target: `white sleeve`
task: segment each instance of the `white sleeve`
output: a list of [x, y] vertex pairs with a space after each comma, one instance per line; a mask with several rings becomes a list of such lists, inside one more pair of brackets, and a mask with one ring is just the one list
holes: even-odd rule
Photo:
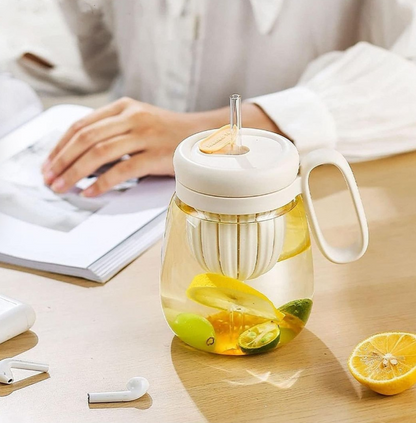
[[61, 9], [71, 31], [76, 37], [84, 68], [87, 74], [91, 79], [95, 92], [108, 88], [114, 79], [118, 72], [118, 67], [117, 54], [113, 40], [113, 35], [111, 29], [111, 4], [106, 0], [81, 0], [77, 1], [71, 0], [60, 0]]
[[[280, 129], [292, 139], [301, 154], [322, 147], [336, 148], [350, 161], [370, 160], [416, 149], [416, 64], [410, 60], [416, 59], [416, 6], [413, 0], [373, 0], [368, 3], [369, 7], [363, 11], [363, 24], [369, 36], [385, 49], [363, 41], [343, 52], [335, 52], [322, 56], [309, 65], [296, 87], [248, 100], [259, 105], [277, 125]], [[392, 7], [396, 7], [396, 12], [403, 12], [403, 8], [407, 8], [407, 19], [395, 22], [406, 22], [405, 28], [400, 32], [397, 25], [393, 25], [395, 19], [382, 19], [384, 14], [389, 13], [391, 18]], [[370, 29], [366, 21], [370, 11], [372, 19]], [[380, 22], [389, 22], [388, 26]], [[377, 40], [384, 40], [385, 45]]]

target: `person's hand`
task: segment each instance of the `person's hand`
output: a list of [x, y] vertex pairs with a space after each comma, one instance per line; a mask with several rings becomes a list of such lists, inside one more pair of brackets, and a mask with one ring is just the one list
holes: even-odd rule
[[[227, 123], [229, 119], [229, 107], [206, 112], [194, 113], [176, 113], [128, 98], [123, 98], [99, 109], [73, 124], [50, 154], [42, 168], [45, 183], [55, 192], [62, 193], [67, 191], [83, 178], [90, 175], [105, 164], [117, 162], [81, 194], [87, 197], [94, 197], [129, 179], [152, 175], [173, 175], [173, 153], [178, 144], [185, 138], [192, 134], [203, 130], [217, 128]], [[246, 126], [278, 131], [276, 126], [258, 106], [247, 103], [243, 105], [242, 112]], [[130, 155], [128, 159], [116, 162], [125, 155]]]
[[100, 195], [119, 183], [132, 178], [138, 178], [148, 175], [173, 175], [173, 166], [172, 159], [174, 151], [179, 142], [194, 132], [199, 131], [190, 115], [183, 113], [175, 113], [127, 98], [123, 98], [107, 106], [101, 108], [73, 124], [53, 150], [44, 164], [42, 170], [45, 182], [54, 191], [60, 193], [66, 192], [81, 179], [91, 174], [103, 165], [116, 161], [128, 154], [130, 158], [116, 163], [106, 172], [97, 178], [96, 182], [83, 192], [84, 196], [90, 197]]

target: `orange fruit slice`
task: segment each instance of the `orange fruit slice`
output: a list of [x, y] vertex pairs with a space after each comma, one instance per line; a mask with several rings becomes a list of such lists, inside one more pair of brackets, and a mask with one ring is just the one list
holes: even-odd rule
[[384, 395], [394, 395], [402, 392], [414, 385], [416, 382], [416, 334], [400, 332], [389, 332], [375, 335], [365, 340], [356, 346], [349, 359], [348, 364], [349, 369], [355, 379], [361, 383], [374, 391]]

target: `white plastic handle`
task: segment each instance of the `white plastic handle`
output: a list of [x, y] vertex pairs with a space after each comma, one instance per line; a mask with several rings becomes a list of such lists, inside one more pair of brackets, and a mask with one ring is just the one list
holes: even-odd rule
[[[368, 228], [364, 210], [356, 182], [351, 169], [345, 158], [338, 151], [327, 149], [320, 149], [311, 152], [301, 161], [301, 179], [302, 193], [305, 201], [305, 205], [313, 234], [318, 245], [324, 256], [334, 263], [348, 263], [359, 259], [366, 251], [368, 244]], [[312, 199], [309, 187], [309, 179], [311, 171], [317, 167], [326, 164], [335, 165], [343, 175], [350, 192], [360, 228], [360, 237], [354, 244], [349, 247], [344, 248], [334, 247], [328, 244], [325, 239], [319, 226]]]

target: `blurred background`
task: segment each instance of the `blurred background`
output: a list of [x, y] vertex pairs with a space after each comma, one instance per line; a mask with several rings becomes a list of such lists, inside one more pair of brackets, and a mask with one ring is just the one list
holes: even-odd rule
[[[7, 72], [29, 83], [39, 94], [45, 109], [60, 103], [80, 104], [92, 107], [98, 107], [108, 102], [108, 93], [80, 94], [66, 88], [61, 84], [56, 85], [48, 82], [49, 77], [59, 81], [66, 81], [71, 80], [76, 85], [78, 80], [82, 86], [86, 77], [82, 69], [81, 62], [76, 45], [76, 41], [70, 33], [59, 6], [59, 0], [0, 0], [0, 72]], [[30, 60], [24, 60], [29, 56], [34, 55], [47, 61], [53, 67], [46, 71], [50, 75], [46, 79], [44, 74], [39, 74], [30, 65]]]

